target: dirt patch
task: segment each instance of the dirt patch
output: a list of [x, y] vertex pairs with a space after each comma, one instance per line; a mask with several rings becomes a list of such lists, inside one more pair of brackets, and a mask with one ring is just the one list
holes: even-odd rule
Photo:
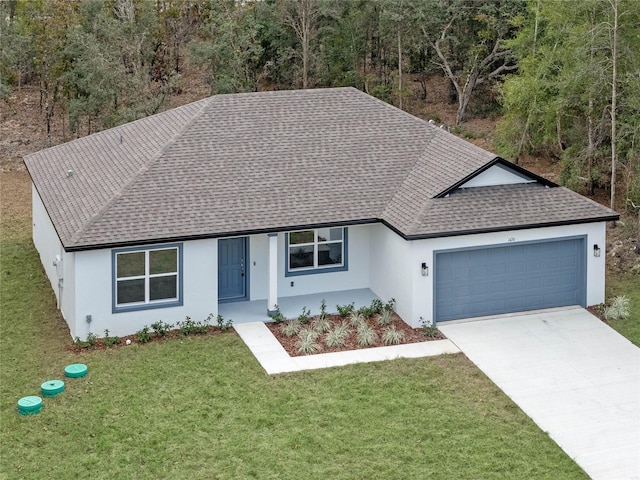
[[30, 235], [29, 231], [31, 224], [31, 187], [30, 178], [25, 169], [21, 170], [16, 170], [0, 172], [0, 227], [3, 239], [12, 238], [19, 236]]
[[639, 250], [640, 246], [636, 244], [636, 229], [640, 228], [637, 224], [637, 216], [623, 212], [620, 220], [614, 227], [611, 223], [607, 225], [607, 273], [615, 275], [640, 275], [640, 254]]
[[[15, 170], [24, 170], [23, 157], [28, 154], [47, 148], [46, 129], [43, 114], [39, 105], [39, 91], [37, 87], [27, 86], [15, 91], [8, 99], [1, 101], [0, 116], [0, 171]], [[52, 146], [67, 140], [62, 137], [62, 123], [60, 115], [55, 115], [52, 121]]]
[[[377, 321], [378, 315], [363, 320], [367, 326], [374, 331], [376, 340], [370, 345], [364, 346], [359, 343], [356, 326], [350, 324], [349, 318], [344, 318], [338, 315], [328, 315], [329, 327], [324, 332], [319, 332], [315, 342], [319, 348], [315, 353], [328, 353], [378, 347], [387, 346], [383, 339], [384, 331], [393, 326], [400, 334], [402, 338], [397, 344], [407, 344], [423, 342], [433, 340], [440, 340], [446, 338], [438, 329], [431, 330], [430, 337], [426, 335], [422, 328], [414, 329], [404, 322], [395, 312], [389, 325], [380, 325]], [[300, 339], [300, 335], [287, 336], [282, 332], [287, 322], [265, 324], [290, 356], [300, 356], [305, 354], [300, 352], [297, 344]], [[326, 345], [327, 333], [342, 324], [349, 325], [349, 332], [340, 347], [330, 347]], [[307, 324], [301, 326], [302, 329], [318, 330], [317, 317], [313, 317]]]

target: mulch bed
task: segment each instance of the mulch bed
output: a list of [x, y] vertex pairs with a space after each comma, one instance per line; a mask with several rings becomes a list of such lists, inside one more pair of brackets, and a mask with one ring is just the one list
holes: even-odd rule
[[609, 323], [602, 312], [602, 307], [599, 305], [594, 305], [586, 308], [591, 314], [597, 317], [603, 322], [608, 324]]
[[[356, 328], [352, 326], [350, 334], [346, 339], [344, 345], [338, 348], [332, 348], [325, 346], [323, 340], [324, 334], [320, 336], [318, 342], [322, 349], [316, 353], [327, 353], [385, 346], [382, 337], [384, 330], [393, 324], [398, 331], [402, 331], [404, 335], [400, 344], [408, 344], [447, 338], [439, 330], [435, 330], [434, 336], [426, 336], [422, 328], [411, 328], [394, 312], [392, 322], [388, 325], [382, 326], [377, 323], [374, 316], [366, 320], [368, 326], [376, 332], [377, 340], [373, 345], [365, 347], [358, 345]], [[79, 354], [91, 352], [121, 348], [129, 346], [125, 343], [129, 340], [131, 345], [177, 340], [185, 337], [179, 329], [173, 329], [162, 335], [149, 331], [149, 339], [145, 342], [140, 341], [137, 334], [120, 337], [117, 343], [105, 342], [105, 338], [98, 338], [92, 346], [85, 343], [71, 343], [66, 346], [66, 350]], [[298, 336], [286, 337], [280, 330], [282, 323], [267, 322], [266, 325], [290, 356], [301, 356], [295, 345]], [[233, 327], [223, 331], [219, 327], [209, 326], [205, 333], [192, 334], [188, 336], [215, 336], [233, 331]], [[331, 328], [343, 322], [349, 322], [349, 318], [344, 318], [338, 315], [328, 315], [331, 323]], [[307, 326], [311, 326], [314, 319], [312, 316]]]
[[[96, 340], [95, 344], [91, 345], [83, 345], [76, 343], [72, 343], [66, 346], [66, 350], [79, 354], [99, 350], [104, 350], [115, 349], [130, 346], [137, 344], [145, 344], [155, 342], [161, 342], [175, 340], [185, 338], [185, 335], [181, 333], [179, 329], [174, 329], [167, 332], [164, 336], [156, 334], [152, 331], [149, 332], [149, 339], [145, 342], [141, 342], [136, 334], [120, 337], [118, 342], [114, 344], [105, 343], [105, 338], [100, 338]], [[233, 331], [233, 327], [223, 331], [219, 327], [209, 326], [205, 333], [191, 334], [187, 336], [216, 336]], [[127, 339], [131, 341], [130, 345], [126, 344]]]
[[[406, 344], [445, 339], [446, 337], [438, 330], [434, 331], [434, 336], [426, 336], [421, 328], [413, 328], [403, 321], [395, 312], [391, 324], [385, 326], [381, 326], [375, 321], [376, 316], [366, 319], [367, 324], [376, 332], [377, 340], [373, 345], [365, 347], [358, 345], [357, 338], [356, 328], [352, 327], [350, 333], [342, 347], [336, 348], [330, 348], [324, 344], [324, 333], [320, 336], [317, 342], [322, 348], [316, 354], [354, 350], [377, 347], [386, 346], [382, 339], [382, 335], [385, 329], [392, 325], [394, 325], [398, 331], [402, 331], [404, 336], [400, 344]], [[295, 345], [298, 339], [297, 335], [286, 337], [281, 331], [281, 327], [284, 322], [280, 323], [268, 322], [266, 325], [290, 356], [302, 356]], [[331, 325], [331, 329], [343, 322], [349, 322], [349, 318], [344, 318], [338, 315], [328, 315]], [[311, 318], [306, 327], [312, 327], [314, 318]]]

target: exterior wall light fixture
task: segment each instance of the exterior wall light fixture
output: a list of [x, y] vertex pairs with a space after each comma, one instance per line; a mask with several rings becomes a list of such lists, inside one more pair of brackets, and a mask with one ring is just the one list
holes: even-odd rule
[[429, 275], [429, 269], [426, 263], [424, 261], [421, 265], [421, 272], [422, 276], [426, 276], [425, 277]]
[[594, 244], [593, 249], [593, 253], [594, 257], [600, 257], [601, 253], [601, 251], [600, 247], [596, 244]]

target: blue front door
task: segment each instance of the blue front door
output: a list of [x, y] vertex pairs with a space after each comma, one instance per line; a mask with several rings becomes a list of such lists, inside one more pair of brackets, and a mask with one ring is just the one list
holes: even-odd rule
[[223, 239], [218, 240], [218, 302], [224, 302], [246, 300], [248, 296], [247, 293], [247, 270], [246, 266], [247, 256], [247, 237]]

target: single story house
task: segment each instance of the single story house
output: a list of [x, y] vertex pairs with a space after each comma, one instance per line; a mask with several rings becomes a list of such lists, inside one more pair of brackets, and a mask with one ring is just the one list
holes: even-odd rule
[[28, 155], [24, 160], [33, 182], [33, 240], [72, 336], [85, 337], [88, 332], [127, 335], [159, 320], [172, 323], [186, 318], [203, 319], [226, 302], [263, 302], [265, 321], [280, 301], [293, 296], [367, 289], [385, 301], [395, 298], [397, 312], [409, 325], [570, 305], [585, 306], [604, 302], [605, 256], [605, 222], [619, 218], [615, 212], [482, 149], [450, 133], [353, 88], [322, 89], [218, 95]]

